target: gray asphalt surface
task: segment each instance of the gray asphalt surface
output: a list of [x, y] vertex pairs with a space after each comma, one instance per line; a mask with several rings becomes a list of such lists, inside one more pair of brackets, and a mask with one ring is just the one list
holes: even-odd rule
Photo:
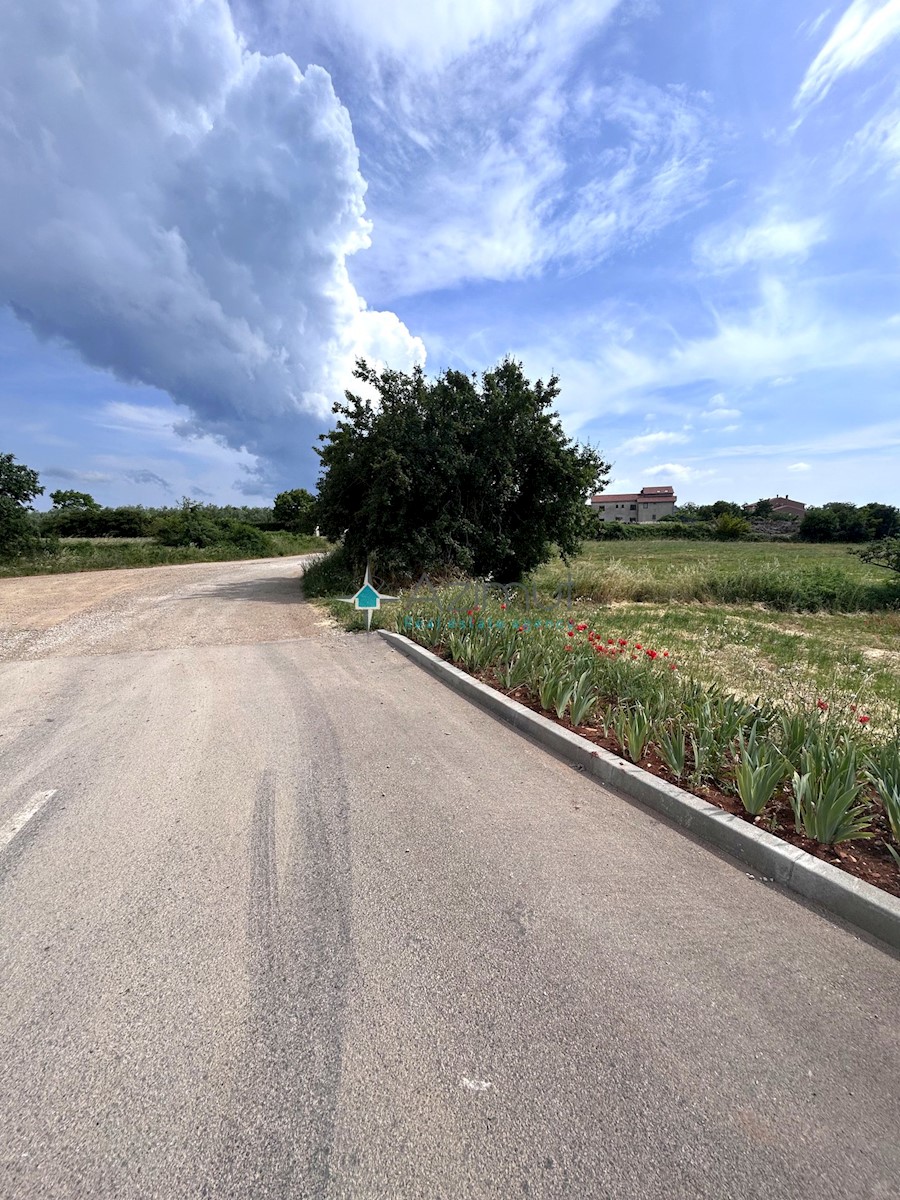
[[[300, 598], [297, 560], [110, 573], [86, 602], [84, 576], [75, 610], [55, 625], [28, 630], [28, 589], [0, 580], [7, 632], [0, 672], [0, 826], [43, 790], [57, 793], [0, 855], [0, 1193], [3, 1198], [384, 1198], [515, 1197], [894, 1199], [900, 1188], [900, 965], [898, 958], [592, 783], [443, 688], [377, 638], [337, 634]], [[49, 584], [35, 580], [32, 601], [39, 606]]]

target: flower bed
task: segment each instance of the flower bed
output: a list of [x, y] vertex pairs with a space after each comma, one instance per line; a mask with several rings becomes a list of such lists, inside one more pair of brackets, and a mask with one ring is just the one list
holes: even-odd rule
[[900, 896], [900, 749], [895, 739], [882, 740], [863, 706], [853, 703], [838, 710], [821, 699], [805, 708], [788, 709], [760, 698], [750, 701], [691, 677], [665, 647], [645, 645], [584, 621], [535, 619], [501, 605], [445, 613], [434, 605], [417, 605], [397, 614], [397, 629], [486, 683], [610, 751], [894, 895]]

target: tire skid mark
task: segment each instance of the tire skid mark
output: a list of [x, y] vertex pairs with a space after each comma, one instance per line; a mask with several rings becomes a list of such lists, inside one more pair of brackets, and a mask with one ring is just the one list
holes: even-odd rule
[[[333, 1175], [332, 1144], [341, 1071], [347, 984], [351, 971], [349, 833], [347, 788], [341, 767], [337, 733], [289, 664], [276, 655], [273, 687], [293, 710], [298, 778], [292, 786], [269, 767], [260, 776], [251, 820], [247, 914], [249, 1010], [243, 1059], [237, 1063], [229, 1116], [206, 1170], [198, 1195], [211, 1200], [263, 1196], [325, 1200]], [[288, 853], [279, 873], [276, 855], [278, 804], [291, 804]]]

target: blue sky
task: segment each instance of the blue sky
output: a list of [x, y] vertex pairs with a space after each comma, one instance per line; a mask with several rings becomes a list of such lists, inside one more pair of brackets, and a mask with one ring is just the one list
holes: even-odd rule
[[224, 502], [262, 503], [283, 487], [315, 484], [314, 443], [359, 354], [401, 368], [481, 370], [512, 353], [532, 376], [560, 375], [566, 431], [596, 444], [613, 463], [614, 490], [671, 482], [683, 501], [788, 494], [816, 504], [831, 499], [899, 501], [900, 395], [900, 0], [734, 4], [733, 0], [379, 0], [118, 1], [112, 6], [50, 0], [18, 9], [1, 35], [0, 162], [5, 217], [0, 230], [0, 447], [40, 470], [46, 486], [87, 489], [103, 502], [175, 503], [185, 493]]

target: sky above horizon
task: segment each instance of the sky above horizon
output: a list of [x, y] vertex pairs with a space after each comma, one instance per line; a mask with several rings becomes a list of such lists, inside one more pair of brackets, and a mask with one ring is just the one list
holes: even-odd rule
[[265, 504], [283, 487], [316, 485], [315, 444], [360, 355], [400, 369], [484, 371], [508, 353], [533, 377], [560, 376], [559, 410], [568, 435], [595, 444], [612, 464], [610, 491], [671, 483], [683, 502], [789, 494], [805, 501], [900, 502], [900, 0], [854, 0], [849, 4], [663, 0], [314, 0], [122, 0], [102, 8], [91, 0], [51, 0], [4, 14], [0, 109], [0, 449], [39, 470], [44, 487], [87, 490], [103, 503], [175, 504], [184, 494], [223, 503]]

